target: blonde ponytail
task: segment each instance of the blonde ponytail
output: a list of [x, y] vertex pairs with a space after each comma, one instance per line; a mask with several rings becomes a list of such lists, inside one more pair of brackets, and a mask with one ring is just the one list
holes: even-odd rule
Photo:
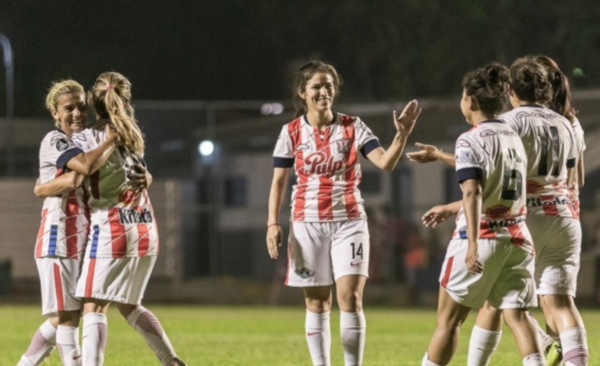
[[134, 110], [130, 103], [131, 99], [131, 84], [129, 80], [119, 73], [113, 72], [107, 72], [102, 74], [98, 77], [91, 90], [88, 98], [88, 102], [93, 105], [96, 112], [101, 118], [108, 118], [115, 127], [124, 145], [132, 151], [140, 155], [144, 153], [145, 147], [144, 137], [134, 116]]

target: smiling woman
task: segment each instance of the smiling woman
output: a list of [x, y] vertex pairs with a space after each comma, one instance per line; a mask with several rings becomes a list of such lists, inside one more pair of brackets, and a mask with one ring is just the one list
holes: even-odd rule
[[283, 127], [274, 152], [274, 174], [270, 193], [266, 243], [270, 258], [277, 259], [283, 233], [279, 221], [279, 214], [291, 168], [295, 168], [297, 179], [292, 191], [292, 221], [290, 230], [288, 272], [285, 285], [303, 288], [307, 311], [306, 316], [306, 339], [314, 365], [330, 365], [330, 350], [331, 340], [329, 315], [332, 304], [332, 284], [336, 281], [338, 302], [341, 312], [341, 333], [346, 365], [361, 365], [366, 337], [366, 321], [362, 309], [362, 296], [368, 274], [369, 254], [369, 235], [366, 215], [358, 185], [362, 175], [359, 160], [359, 152], [380, 169], [391, 171], [397, 163], [420, 112], [416, 101], [409, 102], [400, 116], [393, 112], [393, 121], [396, 131], [394, 139], [387, 151], [380, 146], [378, 139], [360, 118], [334, 112], [332, 108], [341, 84], [341, 79], [333, 66], [319, 61], [312, 61], [301, 67], [296, 74], [294, 86], [294, 102], [298, 109], [297, 118]]

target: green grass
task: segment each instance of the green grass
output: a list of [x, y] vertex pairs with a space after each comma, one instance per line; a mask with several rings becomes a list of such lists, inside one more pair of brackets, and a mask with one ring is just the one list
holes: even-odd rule
[[[311, 365], [304, 337], [304, 310], [300, 308], [168, 306], [148, 306], [160, 319], [180, 357], [193, 366], [242, 366], [260, 365], [264, 366]], [[364, 366], [413, 365], [419, 366], [435, 325], [435, 312], [431, 310], [389, 309], [365, 309], [368, 325]], [[38, 306], [0, 306], [0, 366], [14, 366], [27, 347], [34, 332], [43, 320]], [[130, 328], [116, 310], [109, 312], [109, 336], [104, 365], [109, 366], [158, 365], [158, 361], [140, 336]], [[588, 325], [588, 339], [591, 352], [589, 365], [600, 365], [600, 330], [595, 325], [600, 323], [600, 311], [582, 311], [584, 319]], [[521, 365], [512, 335], [505, 329], [502, 342], [492, 360], [491, 365]], [[339, 336], [339, 312], [333, 311], [332, 316], [332, 365], [344, 365]], [[460, 345], [452, 365], [465, 365], [469, 337], [475, 313], [471, 315], [463, 329]], [[57, 366], [62, 365], [55, 351], [43, 366]], [[541, 320], [540, 314], [535, 315]]]

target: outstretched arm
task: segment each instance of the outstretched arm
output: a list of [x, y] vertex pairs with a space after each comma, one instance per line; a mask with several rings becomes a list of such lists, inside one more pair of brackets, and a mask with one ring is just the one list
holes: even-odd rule
[[367, 158], [380, 169], [388, 171], [392, 171], [396, 165], [403, 151], [408, 137], [412, 131], [421, 111], [416, 100], [413, 100], [406, 105], [399, 118], [396, 111], [393, 112], [394, 124], [397, 131], [391, 144], [387, 150], [380, 147], [377, 148], [368, 153]]
[[463, 201], [462, 200], [443, 205], [439, 205], [432, 208], [425, 213], [422, 218], [422, 222], [425, 227], [430, 227], [434, 228], [445, 221], [452, 216], [456, 215], [462, 206]]
[[36, 182], [34, 189], [34, 194], [38, 197], [42, 198], [56, 196], [61, 195], [66, 192], [68, 192], [80, 186], [83, 182], [84, 176], [75, 172], [68, 172], [46, 183], [42, 184], [39, 179]]
[[423, 144], [418, 142], [414, 145], [422, 150], [405, 154], [409, 159], [411, 161], [419, 163], [427, 163], [435, 161], [442, 161], [442, 162], [455, 167], [455, 155], [443, 151], [432, 145]]
[[269, 255], [273, 259], [277, 259], [282, 240], [283, 234], [279, 221], [279, 216], [284, 195], [291, 168], [274, 168], [273, 178], [269, 197], [268, 210], [267, 231], [266, 242]]
[[120, 140], [116, 132], [108, 122], [105, 126], [107, 137], [106, 141], [95, 149], [87, 152], [81, 153], [73, 157], [66, 163], [66, 167], [73, 171], [88, 176], [95, 172], [97, 170], [105, 163], [112, 153], [120, 144]]

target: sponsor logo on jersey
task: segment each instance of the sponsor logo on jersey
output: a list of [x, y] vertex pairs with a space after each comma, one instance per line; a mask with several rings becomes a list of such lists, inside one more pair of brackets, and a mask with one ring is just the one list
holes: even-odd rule
[[296, 147], [296, 151], [302, 151], [307, 150], [309, 149], [309, 145], [307, 144], [301, 144]]
[[569, 206], [573, 205], [572, 201], [567, 197], [565, 196], [559, 197], [561, 196], [556, 196], [549, 200], [544, 200], [538, 197], [534, 198], [528, 198], [527, 201], [527, 206], [531, 207], [535, 207], [555, 205], [569, 205]]
[[323, 152], [317, 152], [307, 156], [305, 159], [305, 171], [310, 174], [323, 175], [332, 175], [337, 172], [341, 170], [343, 166], [343, 160], [335, 160], [333, 156], [327, 156], [327, 154]]
[[502, 220], [497, 220], [487, 221], [488, 224], [491, 230], [497, 227], [505, 227], [519, 224], [525, 221], [525, 217], [518, 217], [518, 218]]
[[456, 143], [456, 148], [461, 147], [469, 147], [471, 146], [469, 142], [463, 139], [459, 139]]
[[475, 163], [475, 159], [471, 153], [471, 151], [465, 150], [457, 150], [456, 153], [456, 163], [460, 164]]
[[306, 279], [311, 277], [314, 276], [315, 272], [314, 270], [311, 270], [305, 267], [301, 267], [303, 268], [297, 269], [296, 268], [295, 273], [300, 277], [303, 279]]
[[146, 209], [139, 211], [131, 209], [119, 209], [119, 219], [121, 224], [133, 224], [152, 223], [153, 219], [152, 215], [150, 211]]
[[351, 147], [351, 143], [350, 139], [343, 139], [336, 141], [336, 143], [337, 151], [342, 154], [345, 154], [349, 152]]

